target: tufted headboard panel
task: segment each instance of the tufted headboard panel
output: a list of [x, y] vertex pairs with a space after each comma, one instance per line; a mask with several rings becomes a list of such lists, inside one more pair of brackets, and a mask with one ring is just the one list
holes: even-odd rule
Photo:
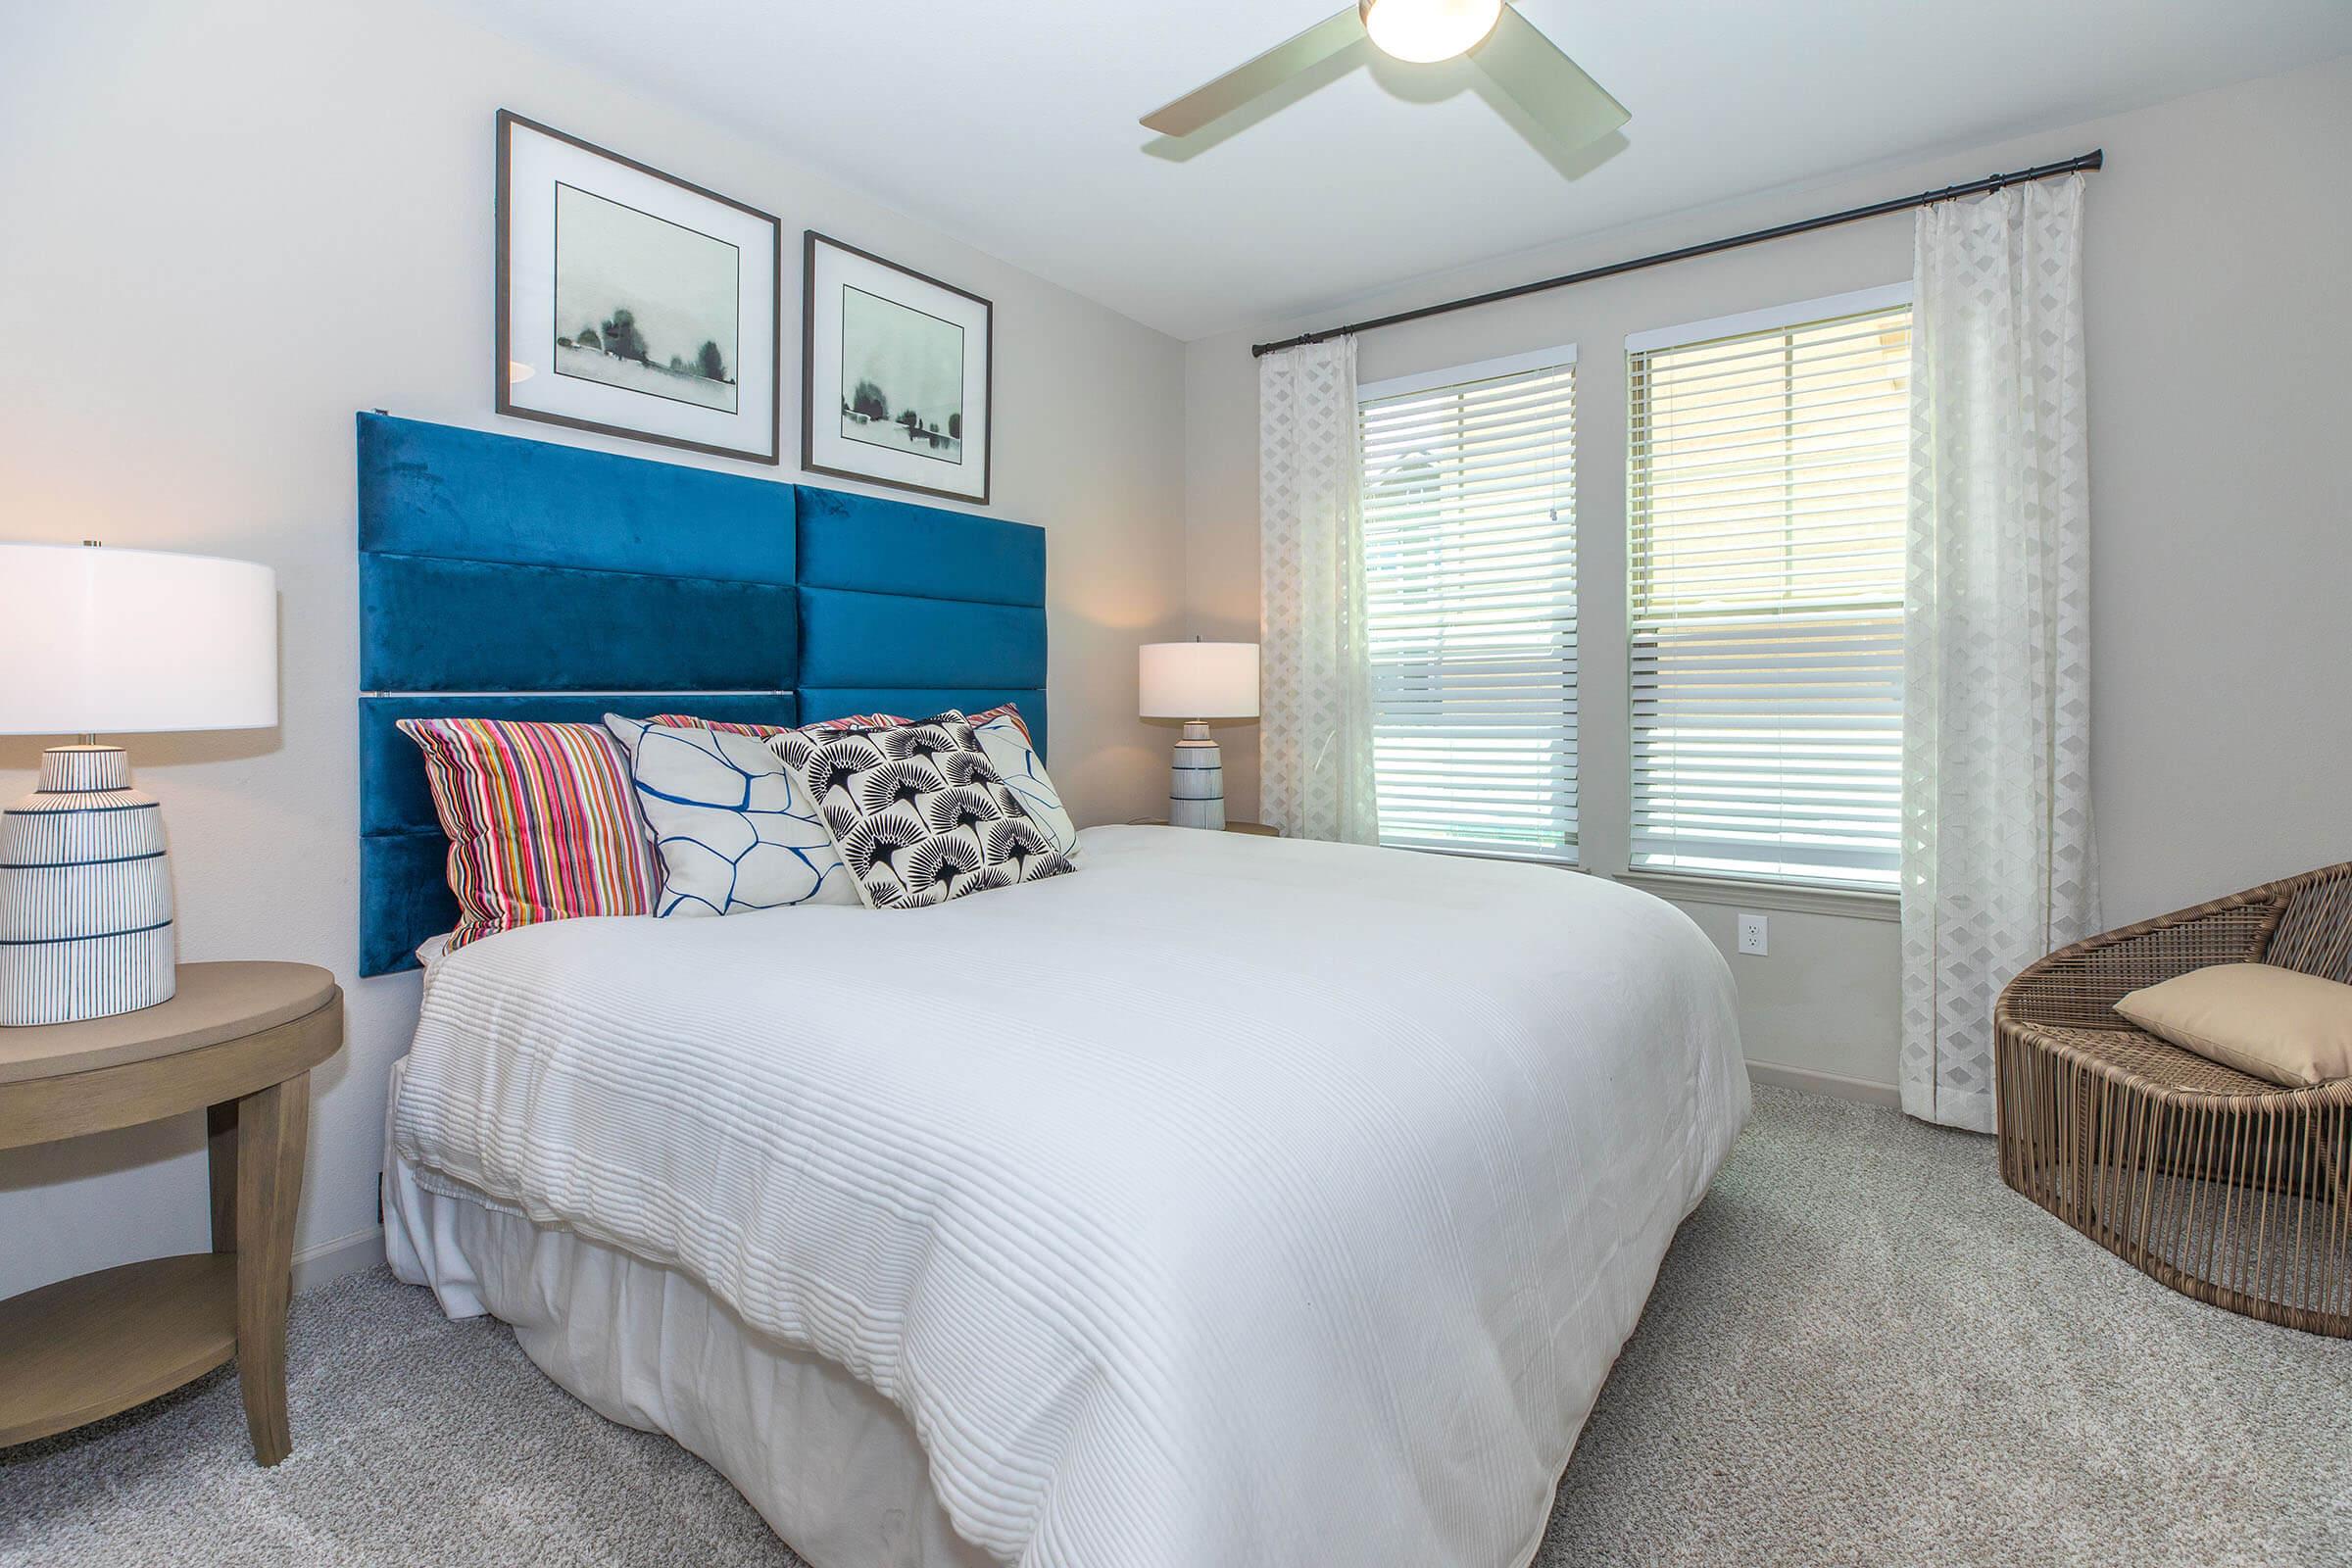
[[1044, 531], [999, 519], [365, 413], [358, 419], [358, 539], [360, 560], [361, 973], [413, 968], [415, 946], [456, 923], [443, 869], [447, 850], [416, 748], [393, 727], [399, 717], [459, 714], [595, 723], [604, 712], [690, 711], [711, 718], [784, 723], [879, 709], [914, 713], [1017, 701], [1042, 746], [1047, 736]]

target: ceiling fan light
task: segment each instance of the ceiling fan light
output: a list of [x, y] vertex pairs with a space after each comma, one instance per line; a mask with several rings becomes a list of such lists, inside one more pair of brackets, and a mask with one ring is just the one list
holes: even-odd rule
[[1426, 64], [1455, 58], [1486, 39], [1499, 18], [1502, 0], [1359, 0], [1359, 16], [1373, 43], [1386, 54], [1406, 62]]

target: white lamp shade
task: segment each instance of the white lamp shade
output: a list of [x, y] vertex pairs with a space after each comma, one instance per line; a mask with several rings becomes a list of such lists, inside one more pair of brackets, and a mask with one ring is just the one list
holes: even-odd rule
[[1140, 716], [1188, 720], [1254, 717], [1259, 714], [1259, 646], [1253, 643], [1189, 642], [1142, 645], [1139, 658]]
[[0, 543], [0, 733], [38, 735], [273, 727], [278, 717], [275, 576], [267, 566], [213, 557], [87, 546]]

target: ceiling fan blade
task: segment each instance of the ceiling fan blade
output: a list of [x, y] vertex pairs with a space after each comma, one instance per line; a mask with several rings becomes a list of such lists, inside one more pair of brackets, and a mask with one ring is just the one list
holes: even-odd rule
[[1564, 150], [1583, 147], [1630, 121], [1630, 113], [1510, 4], [1504, 4], [1494, 31], [1467, 56]]
[[1352, 5], [1200, 88], [1141, 118], [1142, 125], [1170, 137], [1184, 137], [1255, 99], [1365, 36], [1356, 6]]

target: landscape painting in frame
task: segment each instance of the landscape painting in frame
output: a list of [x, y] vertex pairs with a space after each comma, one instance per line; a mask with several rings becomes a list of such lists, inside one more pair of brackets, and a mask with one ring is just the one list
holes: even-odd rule
[[767, 464], [778, 464], [780, 224], [768, 215], [502, 110], [498, 118], [499, 154], [497, 406], [499, 413]]
[[985, 299], [811, 231], [805, 239], [804, 467], [811, 471], [987, 504], [989, 492], [992, 305]]

